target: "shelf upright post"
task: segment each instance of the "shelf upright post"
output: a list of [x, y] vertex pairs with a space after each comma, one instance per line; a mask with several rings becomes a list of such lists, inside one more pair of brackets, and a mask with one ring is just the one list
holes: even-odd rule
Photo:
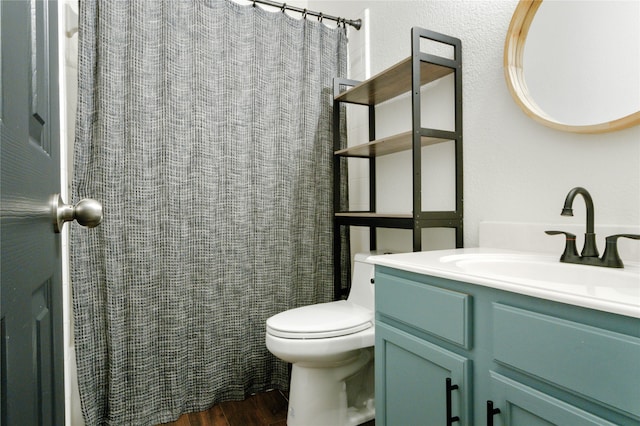
[[411, 93], [412, 103], [412, 178], [413, 200], [413, 251], [420, 251], [422, 248], [422, 229], [421, 220], [422, 202], [421, 173], [422, 169], [421, 164], [421, 104], [420, 106], [421, 70], [420, 45], [421, 35], [418, 27], [413, 27], [411, 31], [412, 45]]
[[[341, 299], [343, 295], [342, 280], [342, 226], [346, 226], [340, 222], [336, 215], [342, 209], [341, 202], [342, 198], [341, 177], [342, 158], [337, 155], [333, 155], [333, 186], [334, 190], [333, 203], [333, 255], [334, 277], [334, 299], [337, 300]], [[333, 81], [333, 149], [334, 153], [342, 148], [341, 143], [340, 120], [340, 110], [341, 102], [335, 99], [341, 93], [341, 86], [354, 86], [361, 82], [359, 81], [335, 77]], [[347, 288], [351, 282], [347, 279]]]
[[[341, 199], [340, 170], [341, 161], [340, 157], [333, 155], [333, 187], [334, 191], [333, 198], [333, 258], [334, 280], [334, 300], [340, 300], [342, 293], [342, 274], [341, 261], [342, 255], [341, 250], [342, 246], [341, 231], [341, 227], [336, 218], [335, 213], [340, 210]], [[340, 93], [340, 78], [333, 78], [333, 85], [333, 151], [340, 149], [340, 102], [335, 100], [336, 96]]]
[[[369, 157], [369, 211], [373, 213], [376, 211], [376, 157], [373, 155]], [[369, 127], [369, 141], [375, 141], [376, 137], [375, 112], [375, 105], [369, 105], [368, 109]], [[375, 225], [369, 227], [370, 241], [370, 250], [372, 251], [377, 249], [377, 228]]]
[[456, 184], [455, 188], [456, 194], [456, 211], [458, 223], [456, 230], [456, 248], [464, 248], [463, 233], [463, 139], [463, 131], [462, 127], [463, 119], [462, 90], [462, 48], [460, 39], [453, 39], [452, 42], [454, 46], [454, 59], [456, 64], [455, 73], [455, 132], [456, 136], [455, 143], [455, 150]]

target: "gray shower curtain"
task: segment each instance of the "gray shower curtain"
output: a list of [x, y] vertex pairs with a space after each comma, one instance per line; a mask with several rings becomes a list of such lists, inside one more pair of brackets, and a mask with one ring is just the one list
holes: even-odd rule
[[72, 226], [71, 263], [75, 340], [82, 407], [87, 425], [152, 425], [176, 419], [181, 413], [206, 409], [215, 403], [271, 388], [288, 388], [287, 366], [269, 353], [264, 344], [265, 319], [291, 307], [332, 300], [332, 77], [346, 74], [346, 30], [330, 28], [314, 20], [303, 20], [224, 0], [156, 0], [106, 1], [84, 0], [80, 4], [79, 90], [73, 185], [73, 200], [91, 196], [104, 204], [104, 222], [95, 230]]

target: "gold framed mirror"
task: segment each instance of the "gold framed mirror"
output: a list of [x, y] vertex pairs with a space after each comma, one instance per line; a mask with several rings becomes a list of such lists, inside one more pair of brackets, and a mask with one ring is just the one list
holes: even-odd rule
[[[563, 117], [557, 112], [551, 112], [549, 108], [542, 107], [539, 96], [530, 91], [525, 80], [525, 63], [531, 59], [525, 60], [525, 44], [534, 20], [543, 2], [542, 0], [520, 0], [514, 12], [505, 41], [504, 56], [504, 70], [506, 82], [511, 95], [519, 106], [529, 117], [546, 126], [562, 131], [591, 134], [609, 132], [624, 129], [640, 124], [640, 107], [634, 105], [621, 115], [603, 120], [596, 119], [584, 124], [577, 119], [577, 124]], [[569, 101], [575, 105], [582, 104], [592, 107], [596, 106], [606, 108], [597, 102], [585, 102], [575, 97]], [[571, 22], [578, 19], [566, 19], [555, 26], [565, 28]], [[622, 89], [627, 91], [627, 96], [631, 96], [639, 90], [633, 86]], [[581, 7], [586, 2], [564, 2], [571, 3], [573, 7]], [[618, 78], [613, 71], [606, 74], [609, 79]], [[640, 73], [632, 74], [633, 84], [639, 84], [635, 80]], [[604, 64], [614, 70], [616, 60], [613, 64]], [[547, 76], [554, 65], [550, 65], [546, 70]], [[565, 58], [570, 58], [572, 53], [564, 53]], [[634, 55], [634, 47], [626, 54]], [[607, 87], [601, 87], [603, 92], [608, 92]], [[593, 30], [589, 27], [589, 33], [593, 33], [598, 30]], [[549, 91], [560, 89], [552, 86]], [[592, 87], [598, 87], [599, 83], [593, 83]], [[549, 0], [545, 0], [545, 3], [553, 3]], [[558, 69], [558, 74], [565, 71]], [[603, 34], [595, 34], [603, 38]]]

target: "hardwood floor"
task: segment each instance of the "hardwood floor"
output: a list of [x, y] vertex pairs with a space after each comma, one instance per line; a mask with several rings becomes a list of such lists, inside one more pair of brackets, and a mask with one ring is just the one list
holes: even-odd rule
[[[165, 424], [161, 426], [286, 426], [286, 422], [288, 403], [288, 394], [277, 390], [252, 395], [244, 401], [229, 401], [214, 406], [205, 412], [184, 414], [177, 421]], [[371, 420], [362, 426], [375, 426], [375, 421]]]
[[204, 412], [184, 414], [177, 421], [165, 424], [161, 426], [286, 426], [286, 422], [288, 403], [286, 393], [275, 390], [253, 395], [243, 401], [230, 401], [221, 403]]

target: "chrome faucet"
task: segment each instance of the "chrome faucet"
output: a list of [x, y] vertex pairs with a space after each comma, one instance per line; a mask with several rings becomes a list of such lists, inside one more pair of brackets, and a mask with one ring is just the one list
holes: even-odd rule
[[588, 191], [581, 187], [575, 187], [567, 195], [561, 215], [566, 216], [573, 216], [573, 211], [572, 207], [575, 197], [579, 194], [583, 196], [586, 206], [587, 219], [584, 245], [581, 254], [578, 254], [576, 246], [576, 237], [574, 234], [562, 231], [544, 231], [549, 235], [554, 235], [563, 234], [566, 238], [565, 249], [560, 258], [560, 262], [619, 268], [624, 268], [623, 263], [619, 256], [617, 248], [617, 240], [621, 237], [640, 240], [640, 235], [632, 234], [618, 234], [610, 236], [606, 238], [606, 247], [602, 258], [598, 258], [599, 254], [596, 243], [594, 228], [594, 208], [593, 201]]

